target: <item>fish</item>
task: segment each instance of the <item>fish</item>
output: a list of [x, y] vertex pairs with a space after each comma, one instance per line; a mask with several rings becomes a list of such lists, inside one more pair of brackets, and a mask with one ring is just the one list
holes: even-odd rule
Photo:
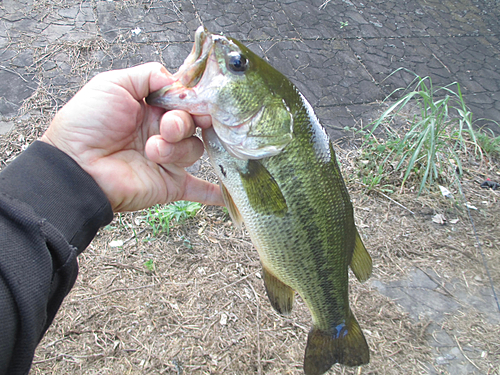
[[327, 372], [335, 362], [351, 367], [368, 364], [370, 355], [368, 344], [349, 305], [348, 286], [348, 267], [361, 282], [368, 280], [372, 270], [372, 260], [366, 249], [355, 225], [353, 207], [337, 161], [332, 142], [306, 99], [289, 79], [237, 40], [226, 36], [211, 33], [200, 25], [195, 34], [195, 41], [191, 52], [174, 76], [174, 82], [151, 94], [145, 99], [148, 104], [169, 110], [180, 109], [195, 115], [211, 115], [213, 126], [202, 131], [202, 138], [211, 163], [218, 177], [226, 206], [235, 225], [240, 227], [244, 224], [257, 251], [262, 265], [264, 285], [271, 305], [279, 313], [285, 316], [291, 313], [296, 292], [300, 295], [311, 313], [312, 327], [308, 334], [304, 357], [303, 371], [307, 375], [320, 375]]

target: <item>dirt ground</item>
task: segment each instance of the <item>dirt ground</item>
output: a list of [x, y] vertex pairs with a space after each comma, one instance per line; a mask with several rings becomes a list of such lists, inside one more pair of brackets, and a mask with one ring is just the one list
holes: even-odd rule
[[[265, 295], [258, 256], [245, 231], [236, 229], [221, 208], [204, 206], [195, 217], [182, 225], [173, 227], [169, 235], [163, 234], [154, 237], [149, 226], [139, 219], [145, 213], [137, 212], [117, 215], [113, 223], [102, 229], [89, 247], [80, 257], [80, 274], [75, 287], [67, 298], [54, 323], [38, 348], [31, 373], [36, 374], [143, 374], [301, 374], [303, 354], [307, 333], [311, 325], [309, 313], [299, 297], [291, 317], [283, 318], [273, 311]], [[468, 296], [477, 295], [477, 288], [489, 288], [489, 281], [466, 209], [459, 196], [454, 203], [434, 192], [419, 197], [410, 190], [390, 195], [391, 201], [375, 191], [369, 192], [360, 185], [356, 169], [359, 152], [351, 145], [337, 151], [355, 208], [357, 224], [374, 262], [374, 273], [370, 281], [361, 285], [351, 276], [351, 305], [364, 331], [371, 349], [371, 363], [360, 368], [350, 369], [336, 365], [330, 373], [355, 374], [448, 373], [446, 363], [440, 364], [437, 356], [430, 329], [437, 321], [424, 314], [415, 318], [397, 301], [382, 294], [374, 285], [374, 280], [385, 285], [405, 278], [416, 268], [444, 279], [437, 291], [459, 302], [459, 309], [445, 312], [437, 325], [453, 338], [474, 374], [498, 374], [500, 367], [500, 344], [492, 297], [488, 300], [492, 318], [465, 298], [453, 294], [450, 286], [457, 280], [465, 281]], [[498, 165], [469, 166], [461, 184], [468, 204], [479, 208], [470, 212], [495, 286], [500, 285], [500, 256], [498, 191], [480, 189], [479, 183], [485, 175], [498, 176]], [[12, 156], [39, 133], [31, 127], [24, 129], [20, 127], [2, 140], [2, 155]], [[193, 168], [196, 174], [211, 180], [216, 179], [207, 160], [203, 159]], [[431, 220], [437, 212], [456, 223], [436, 224]], [[112, 241], [123, 240], [123, 246], [113, 247]], [[430, 294], [427, 302], [433, 304]]]
[[[299, 297], [291, 316], [284, 319], [272, 310], [264, 290], [259, 258], [245, 231], [236, 229], [221, 208], [204, 206], [194, 218], [172, 228], [170, 233], [153, 236], [151, 228], [139, 219], [145, 212], [118, 214], [110, 225], [102, 229], [79, 259], [80, 275], [36, 353], [31, 374], [302, 374], [303, 352], [312, 319]], [[375, 266], [371, 280], [361, 285], [351, 276], [350, 303], [371, 348], [371, 364], [353, 369], [335, 365], [329, 374], [500, 374], [500, 315], [491, 288], [491, 282], [500, 293], [500, 192], [478, 187], [487, 178], [500, 181], [499, 161], [469, 159], [464, 161], [465, 173], [461, 181], [465, 201], [455, 183], [448, 186], [455, 199], [444, 198], [437, 190], [418, 196], [410, 185], [387, 196], [363, 187], [358, 171], [363, 158], [358, 141], [349, 132], [340, 132], [343, 138], [336, 151], [355, 209], [356, 222]], [[215, 11], [207, 5], [198, 13], [194, 2], [181, 2], [38, 1], [28, 7], [17, 2], [0, 1], [0, 13], [10, 6], [16, 13], [1, 16], [10, 21], [2, 51], [1, 75], [10, 74], [5, 84], [11, 95], [19, 95], [19, 104], [2, 123], [11, 130], [0, 136], [0, 165], [1, 169], [41, 135], [57, 109], [97, 72], [153, 60], [163, 62], [171, 71], [178, 67], [190, 49], [188, 34], [198, 26], [198, 18]], [[319, 118], [333, 119], [325, 124], [334, 130], [338, 113], [350, 121], [372, 119], [384, 109], [377, 100], [362, 95], [383, 90], [376, 80], [406, 58], [418, 67], [421, 61], [404, 56], [399, 60], [381, 55], [384, 49], [404, 50], [413, 41], [408, 35], [394, 41], [362, 33], [387, 29], [376, 25], [392, 18], [381, 10], [378, 20], [356, 23], [362, 13], [351, 12], [351, 2], [345, 1], [335, 5], [348, 9], [339, 19], [351, 27], [335, 28], [335, 33], [352, 33], [349, 50], [336, 36], [321, 39], [304, 31], [296, 37], [293, 33], [279, 41], [291, 55], [284, 57], [271, 48], [277, 43], [271, 37], [247, 34], [271, 60], [283, 61], [317, 109]], [[343, 60], [337, 70], [345, 72], [344, 81], [356, 78], [367, 86], [344, 83], [328, 86], [340, 73], [333, 70], [325, 81], [313, 63], [324, 64], [320, 50], [335, 51], [324, 60]], [[142, 11], [149, 17], [162, 11], [183, 29], [170, 41], [161, 40], [155, 23], [137, 16]], [[196, 175], [216, 181], [205, 157], [192, 170]], [[437, 76], [454, 68], [434, 50]], [[348, 108], [336, 106], [347, 96], [362, 98]], [[473, 30], [459, 40], [477, 47]], [[262, 20], [266, 14], [282, 15], [252, 5]], [[437, 213], [448, 219], [443, 225], [432, 221]], [[314, 91], [309, 82], [329, 82]], [[470, 66], [459, 67], [465, 82]], [[368, 51], [368, 56], [357, 60], [351, 52], [362, 54]], [[486, 64], [492, 65], [496, 55], [485, 57]], [[380, 76], [368, 77], [371, 69], [380, 71]], [[210, 22], [222, 22], [223, 17], [214, 15]], [[0, 101], [2, 111], [13, 103]], [[330, 91], [336, 94], [333, 104], [328, 101]], [[475, 96], [477, 106], [488, 100]], [[319, 25], [331, 18], [324, 12]], [[484, 33], [491, 24], [481, 26], [478, 33]], [[0, 36], [4, 36], [5, 22], [0, 25]], [[366, 15], [373, 11], [360, 3]], [[381, 60], [391, 62], [381, 70]], [[495, 90], [483, 94], [494, 97]], [[11, 26], [20, 19], [21, 26]]]

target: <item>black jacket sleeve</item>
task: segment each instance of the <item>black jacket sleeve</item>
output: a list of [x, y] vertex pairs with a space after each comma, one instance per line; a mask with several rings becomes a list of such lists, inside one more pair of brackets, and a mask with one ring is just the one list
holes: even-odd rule
[[25, 374], [29, 372], [35, 349], [53, 319], [63, 300], [74, 284], [78, 272], [77, 255], [87, 247], [100, 227], [110, 222], [113, 216], [109, 201], [94, 180], [76, 162], [63, 152], [45, 143], [36, 141], [0, 173], [0, 374]]

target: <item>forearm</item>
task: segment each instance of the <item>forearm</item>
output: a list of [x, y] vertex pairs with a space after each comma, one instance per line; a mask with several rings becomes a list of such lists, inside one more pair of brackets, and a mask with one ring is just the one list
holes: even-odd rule
[[101, 226], [111, 222], [112, 211], [108, 200], [95, 181], [64, 153], [42, 142], [36, 142], [0, 173], [0, 314], [2, 321], [0, 328], [0, 374], [23, 374], [28, 372], [36, 346], [53, 319], [63, 300], [73, 285], [78, 271], [76, 256], [86, 248]]

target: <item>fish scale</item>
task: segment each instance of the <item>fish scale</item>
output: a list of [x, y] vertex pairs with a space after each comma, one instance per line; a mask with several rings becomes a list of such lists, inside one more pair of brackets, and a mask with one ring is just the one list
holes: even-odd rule
[[312, 315], [313, 326], [308, 336], [304, 359], [304, 372], [308, 375], [322, 375], [335, 363], [351, 366], [363, 365], [369, 361], [369, 349], [361, 330], [349, 307], [348, 290], [348, 266], [361, 282], [370, 276], [372, 264], [355, 226], [352, 205], [335, 156], [331, 141], [314, 114], [312, 107], [288, 79], [236, 40], [212, 34], [202, 28], [196, 31], [193, 50], [175, 75], [177, 81], [148, 97], [147, 103], [169, 109], [182, 109], [194, 114], [210, 114], [214, 127], [203, 130], [202, 135], [209, 158], [219, 179], [226, 206], [236, 225], [245, 225], [258, 252], [263, 269], [265, 287], [272, 306], [283, 315], [291, 314], [295, 291], [304, 300]]

